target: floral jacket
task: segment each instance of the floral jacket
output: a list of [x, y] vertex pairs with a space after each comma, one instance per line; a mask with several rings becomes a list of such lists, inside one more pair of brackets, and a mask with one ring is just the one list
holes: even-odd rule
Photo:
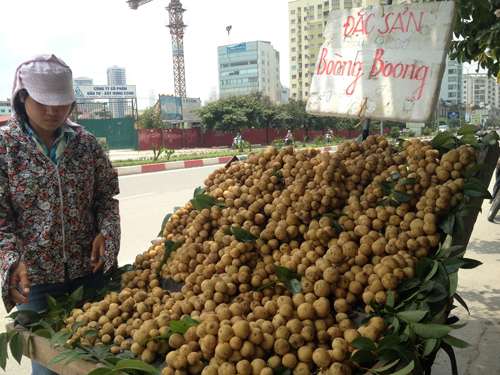
[[9, 273], [21, 261], [27, 266], [30, 285], [65, 282], [64, 264], [67, 264], [70, 278], [74, 279], [92, 273], [91, 259], [92, 243], [99, 232], [103, 233], [106, 243], [104, 262], [104, 272], [116, 265], [120, 242], [120, 222], [118, 201], [112, 197], [119, 193], [118, 177], [101, 145], [93, 135], [81, 128], [72, 128], [78, 134], [70, 139], [57, 165], [35, 147], [35, 143], [16, 119], [0, 128], [0, 248], [1, 260], [0, 275], [2, 283], [1, 293], [7, 311], [11, 310], [15, 304], [10, 300], [8, 287]]

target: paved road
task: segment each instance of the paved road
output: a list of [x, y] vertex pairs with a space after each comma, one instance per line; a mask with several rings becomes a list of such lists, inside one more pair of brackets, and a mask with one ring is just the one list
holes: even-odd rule
[[[471, 316], [461, 306], [453, 312], [464, 322], [468, 322], [468, 326], [455, 332], [456, 336], [469, 342], [472, 346], [466, 349], [460, 349], [458, 355], [459, 375], [487, 375], [500, 374], [500, 357], [497, 352], [500, 345], [500, 287], [498, 287], [500, 254], [500, 224], [487, 222], [486, 215], [490, 205], [486, 201], [483, 205], [483, 214], [480, 214], [471, 238], [467, 257], [481, 260], [484, 265], [472, 270], [461, 270], [460, 275], [458, 292], [468, 304]], [[202, 184], [204, 179], [215, 167], [204, 167], [185, 170], [180, 170], [120, 177], [121, 194], [119, 195], [122, 219], [122, 248], [119, 258], [121, 263], [131, 260], [138, 254], [146, 250], [158, 233], [165, 214], [171, 212], [173, 207], [185, 204], [192, 196], [193, 190]], [[20, 367], [12, 358], [8, 360], [7, 374], [27, 375], [31, 373], [30, 362], [24, 358]], [[433, 369], [433, 375], [447, 375], [451, 374], [446, 355], [441, 353]], [[3, 304], [0, 304], [0, 317], [6, 316]], [[0, 318], [0, 327], [4, 327], [8, 320]]]

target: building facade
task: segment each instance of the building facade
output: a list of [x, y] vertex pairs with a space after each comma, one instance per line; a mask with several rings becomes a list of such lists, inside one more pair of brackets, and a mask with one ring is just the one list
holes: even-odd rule
[[[93, 79], [89, 77], [78, 77], [73, 79], [73, 85], [76, 87], [80, 85], [84, 86], [85, 85], [93, 85]], [[78, 99], [78, 103], [89, 103], [93, 102], [93, 99]]]
[[[107, 68], [107, 85], [126, 85], [126, 68], [115, 66]], [[109, 110], [112, 118], [121, 118], [125, 117], [126, 103], [124, 100], [116, 99], [109, 99]]]
[[487, 74], [483, 73], [471, 73], [463, 75], [463, 102], [469, 107], [479, 106], [480, 107], [500, 108], [500, 87], [497, 83], [495, 78], [493, 77], [488, 78]]
[[5, 100], [7, 101], [0, 101], [0, 116], [6, 116], [11, 114], [11, 105], [10, 100]]
[[280, 81], [280, 61], [279, 52], [274, 49], [270, 42], [260, 41], [247, 42], [218, 47], [219, 81], [219, 94], [220, 98], [237, 95], [247, 95], [251, 93], [260, 91], [271, 97], [272, 100], [278, 103], [282, 103], [282, 87]]
[[463, 91], [462, 81], [463, 79], [463, 64], [456, 61], [452, 61], [447, 58], [446, 61], [446, 66], [442, 81], [441, 86], [439, 98], [443, 100], [447, 101], [454, 105], [462, 103]]
[[[290, 80], [290, 95], [291, 99], [304, 100], [308, 100], [310, 86], [320, 49], [324, 41], [323, 32], [327, 22], [330, 10], [385, 4], [385, 1], [371, 0], [296, 0], [288, 3], [289, 30]], [[394, 0], [393, 5], [401, 1]]]

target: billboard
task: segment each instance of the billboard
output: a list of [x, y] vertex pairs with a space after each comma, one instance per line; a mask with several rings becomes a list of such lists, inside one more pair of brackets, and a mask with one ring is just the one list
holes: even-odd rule
[[460, 112], [448, 112], [447, 115], [447, 119], [450, 120], [455, 120], [460, 119]]
[[200, 98], [182, 98], [182, 111], [183, 121], [188, 122], [201, 122], [201, 120], [196, 111], [197, 110], [201, 109], [201, 102]]
[[231, 53], [235, 52], [246, 51], [246, 43], [242, 43], [235, 45], [226, 47], [227, 49], [227, 53]]
[[480, 124], [482, 119], [482, 118], [481, 114], [472, 114], [471, 117], [471, 123], [478, 124]]
[[160, 95], [161, 113], [163, 123], [164, 122], [181, 121], [183, 120], [182, 111], [182, 107], [181, 98], [177, 97], [168, 96]]
[[406, 4], [370, 6], [363, 8], [349, 8], [332, 10], [329, 14], [328, 22], [324, 31], [324, 43], [318, 54], [306, 109], [310, 114], [410, 122], [430, 122], [433, 118], [457, 14], [457, 3], [440, 1]]
[[74, 88], [75, 94], [77, 99], [131, 99], [136, 98], [136, 85], [75, 85]]

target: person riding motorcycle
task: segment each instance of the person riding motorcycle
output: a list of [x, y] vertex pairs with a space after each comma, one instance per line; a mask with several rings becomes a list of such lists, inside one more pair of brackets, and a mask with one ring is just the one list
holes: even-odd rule
[[236, 137], [234, 139], [233, 138], [232, 149], [241, 148], [242, 142], [243, 142], [241, 134], [238, 132]]
[[292, 133], [289, 129], [285, 137], [284, 142], [285, 146], [292, 145]]
[[333, 133], [331, 129], [329, 129], [326, 134], [326, 142], [329, 143], [331, 142]]

